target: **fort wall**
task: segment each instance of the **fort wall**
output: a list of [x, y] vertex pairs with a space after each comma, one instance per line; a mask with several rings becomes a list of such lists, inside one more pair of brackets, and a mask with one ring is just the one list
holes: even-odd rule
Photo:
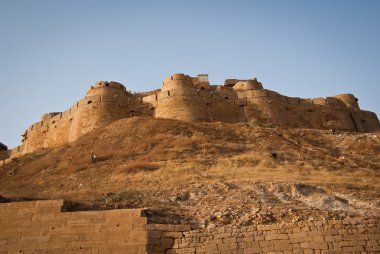
[[189, 225], [155, 224], [147, 224], [147, 219], [141, 209], [125, 209], [98, 211], [64, 212], [63, 200], [38, 201], [7, 203], [0, 203], [0, 253], [100, 253], [148, 253], [152, 254], [165, 253], [330, 253], [375, 253], [380, 251], [380, 217], [374, 217], [352, 216], [342, 220], [327, 220], [303, 221], [295, 223], [245, 226], [241, 227], [234, 227], [229, 225], [192, 230]]
[[[124, 86], [115, 82], [98, 82], [95, 86], [90, 88], [85, 98], [81, 99], [65, 112], [56, 112], [43, 115], [41, 121], [30, 126], [23, 134], [24, 139], [23, 142], [22, 153], [29, 153], [39, 149], [59, 146], [74, 141], [85, 134], [93, 130], [105, 126], [114, 121], [131, 116], [138, 113], [139, 114], [152, 115], [152, 113], [147, 105], [142, 104], [142, 98], [133, 95], [127, 92]], [[16, 156], [19, 151], [14, 151], [11, 155]]]
[[237, 96], [232, 88], [219, 86], [215, 89], [208, 87], [198, 88], [194, 86], [190, 77], [185, 75], [180, 75], [176, 74], [165, 79], [163, 86], [157, 97], [157, 101], [155, 113], [155, 117], [160, 118], [168, 118], [186, 121], [196, 122], [205, 121], [238, 122], [243, 121], [243, 114], [237, 102]]
[[245, 108], [248, 121], [255, 120], [259, 121], [267, 125], [273, 125], [303, 128], [330, 129], [345, 131], [356, 131], [350, 115], [350, 111], [342, 101], [333, 97], [310, 99], [292, 98], [284, 96], [269, 90], [263, 89], [261, 90], [250, 90], [242, 92], [238, 92], [239, 97], [247, 100], [247, 105]]
[[167, 118], [193, 122], [202, 121], [241, 122], [255, 121], [265, 126], [283, 126], [301, 128], [332, 129], [333, 130], [366, 132], [380, 129], [380, 125], [375, 113], [360, 110], [356, 98], [350, 94], [343, 94], [333, 97], [309, 99], [291, 98], [263, 88], [262, 84], [255, 79], [251, 80], [242, 80], [230, 79], [225, 81], [225, 86], [210, 86], [200, 89], [193, 84], [191, 78], [183, 74], [175, 74], [165, 79], [161, 91], [154, 95], [144, 98], [145, 102], [153, 103], [155, 110], [154, 117]]
[[380, 130], [379, 120], [374, 112], [360, 110], [356, 97], [350, 94], [341, 94], [333, 97], [309, 99], [291, 98], [263, 88], [262, 84], [255, 79], [245, 80], [227, 79], [224, 86], [209, 85], [206, 73], [193, 78], [184, 74], [173, 74], [165, 79], [162, 86], [159, 90], [137, 94], [130, 94], [121, 83], [100, 81], [89, 89], [86, 96], [64, 112], [54, 112], [43, 115], [40, 122], [34, 124], [27, 129], [23, 135], [23, 145], [15, 148], [9, 153], [12, 158], [44, 148], [59, 146], [73, 141], [93, 130], [103, 127], [116, 120], [137, 115], [144, 115], [159, 118], [167, 118], [193, 122], [213, 122], [217, 121], [234, 123], [241, 122], [255, 122], [260, 125], [267, 126], [283, 126], [301, 128], [329, 129], [344, 131], [368, 132]]

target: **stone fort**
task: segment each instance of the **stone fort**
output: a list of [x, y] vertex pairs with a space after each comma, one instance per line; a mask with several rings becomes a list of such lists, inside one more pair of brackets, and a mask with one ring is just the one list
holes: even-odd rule
[[11, 150], [10, 157], [15, 157], [44, 148], [54, 147], [66, 144], [95, 129], [103, 127], [119, 119], [136, 116], [145, 116], [174, 119], [191, 122], [218, 122], [235, 123], [254, 122], [263, 126], [285, 126], [293, 128], [306, 128], [325, 129], [354, 132], [368, 132], [375, 131], [380, 129], [379, 121], [375, 113], [361, 110], [354, 95], [348, 94], [342, 94], [331, 97], [310, 99], [292, 98], [264, 88], [256, 78], [247, 80], [227, 79], [223, 85], [210, 85], [207, 74], [203, 74], [193, 77], [183, 74], [173, 74], [164, 80], [161, 89], [139, 93], [130, 93], [121, 83], [101, 81], [90, 87], [85, 97], [76, 103], [69, 109], [63, 112], [57, 112], [44, 114], [40, 121], [30, 126], [22, 135], [22, 145]]

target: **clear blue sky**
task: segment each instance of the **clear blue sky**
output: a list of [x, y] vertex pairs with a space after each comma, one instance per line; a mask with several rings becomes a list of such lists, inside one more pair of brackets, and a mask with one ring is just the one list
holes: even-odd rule
[[361, 108], [380, 113], [380, 1], [321, 0], [317, 1], [266, 0], [260, 1], [213, 1], [201, 0], [183, 1], [175, 0], [145, 1], [33, 0], [0, 0], [0, 74], [1, 80], [0, 141], [11, 147], [19, 145], [22, 132], [31, 124], [38, 121], [42, 113], [66, 110], [78, 100], [84, 96], [89, 86], [98, 80], [119, 81], [133, 91], [144, 91], [159, 88], [164, 78], [170, 74], [179, 72], [189, 74], [208, 73], [212, 84], [222, 84], [225, 78], [249, 78], [255, 76], [263, 83], [265, 88], [277, 91], [285, 95], [304, 98], [328, 96], [343, 93], [353, 93], [358, 97]]

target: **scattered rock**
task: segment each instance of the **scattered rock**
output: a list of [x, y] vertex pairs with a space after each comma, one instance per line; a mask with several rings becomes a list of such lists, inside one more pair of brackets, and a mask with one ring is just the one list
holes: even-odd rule
[[8, 171], [8, 174], [7, 172], [8, 176], [13, 177], [11, 176], [16, 176], [18, 172], [18, 170], [15, 169]]
[[212, 223], [208, 224], [207, 227], [208, 229], [212, 229], [216, 228], [216, 225]]

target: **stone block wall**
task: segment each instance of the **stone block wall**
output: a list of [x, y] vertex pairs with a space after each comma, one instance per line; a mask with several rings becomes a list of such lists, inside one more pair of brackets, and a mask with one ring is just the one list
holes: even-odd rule
[[380, 253], [380, 217], [354, 217], [342, 220], [329, 220], [293, 223], [237, 227], [228, 226], [205, 229], [191, 230], [190, 225], [152, 224], [147, 224], [147, 220], [140, 209], [126, 209], [99, 211], [62, 212], [63, 200], [49, 200], [47, 201], [38, 201], [7, 203], [0, 203], [0, 254], [21, 253], [122, 253], [147, 253], [151, 254], [166, 253], [299, 253]]
[[307, 99], [295, 98], [287, 97], [266, 89], [254, 90], [238, 91], [238, 98], [246, 100], [246, 105], [244, 108], [247, 121], [256, 120], [264, 124], [282, 126], [301, 128], [330, 129], [343, 131], [364, 132], [374, 131], [380, 129], [380, 125], [377, 116], [372, 112], [368, 112], [360, 110], [357, 104], [353, 105], [355, 100], [355, 96], [347, 94], [334, 97]]
[[151, 102], [155, 110], [154, 117], [163, 118], [168, 118], [192, 122], [203, 121], [239, 122], [256, 121], [266, 125], [283, 126], [301, 128], [332, 129], [337, 130], [366, 132], [380, 129], [380, 125], [376, 115], [360, 110], [355, 97], [349, 94], [343, 94], [333, 97], [309, 99], [293, 98], [284, 96], [276, 92], [261, 88], [262, 84], [254, 80], [249, 83], [249, 81], [239, 81], [233, 88], [229, 83], [225, 86], [210, 86], [200, 90], [192, 83], [190, 77], [183, 74], [175, 74], [165, 79], [162, 89], [154, 96], [143, 98], [143, 102]]
[[117, 120], [135, 115], [154, 115], [150, 110], [150, 106], [142, 103], [142, 99], [137, 96], [133, 96], [125, 90], [125, 87], [112, 81], [108, 87], [105, 82], [98, 82], [97, 86], [91, 87], [86, 96], [66, 111], [53, 114], [45, 114], [42, 120], [30, 126], [24, 133], [23, 150], [12, 153], [12, 157], [17, 154], [23, 154], [32, 152], [39, 149], [59, 146], [74, 141], [85, 134], [93, 130], [106, 126], [110, 123]]
[[[193, 122], [208, 121], [235, 122], [239, 122], [244, 121], [243, 113], [236, 102], [237, 98], [236, 92], [230, 87], [221, 87], [213, 88], [209, 86], [206, 86], [202, 89], [195, 86], [190, 76], [182, 74], [175, 74], [166, 78], [160, 92], [157, 95], [154, 105], [155, 109], [154, 116], [158, 118], [167, 118]], [[143, 100], [152, 102], [152, 97]]]
[[32, 125], [25, 131], [23, 145], [12, 150], [10, 157], [12, 158], [44, 148], [56, 147], [74, 141], [88, 132], [105, 126], [116, 120], [137, 115], [144, 115], [159, 118], [166, 118], [192, 122], [228, 122], [232, 123], [254, 121], [267, 126], [283, 126], [301, 128], [330, 129], [345, 131], [369, 132], [380, 130], [380, 123], [375, 113], [361, 110], [357, 102], [357, 98], [350, 94], [343, 94], [333, 97], [309, 99], [291, 98], [263, 88], [261, 83], [256, 80], [227, 80], [225, 86], [197, 86], [192, 77], [182, 74], [173, 74], [164, 80], [162, 89], [139, 94], [132, 94], [126, 90], [124, 86], [116, 82], [98, 82], [95, 86], [90, 88], [86, 96], [69, 109], [63, 112], [56, 112], [44, 115], [41, 121]]
[[341, 221], [329, 220], [323, 221], [307, 222], [295, 224], [279, 224], [252, 226], [247, 226], [239, 228], [233, 228], [228, 226], [205, 230], [192, 230], [188, 231], [181, 228], [176, 228], [172, 225], [159, 225], [147, 224], [149, 234], [148, 247], [149, 253], [219, 253], [240, 253], [244, 254], [259, 253], [338, 253], [376, 253], [380, 252], [380, 218], [358, 218], [360, 217]]
[[98, 253], [146, 253], [147, 239], [147, 233], [145, 227], [148, 218], [143, 217], [141, 209], [129, 209], [98, 211], [62, 212], [63, 200], [51, 200], [49, 201], [38, 201], [26, 202], [4, 203], [0, 204], [0, 254], [11, 253]]

